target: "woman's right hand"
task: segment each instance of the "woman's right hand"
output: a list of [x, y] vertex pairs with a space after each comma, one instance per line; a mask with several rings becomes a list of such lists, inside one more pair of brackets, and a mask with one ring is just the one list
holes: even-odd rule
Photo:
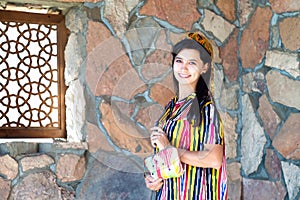
[[170, 146], [170, 143], [165, 132], [159, 127], [154, 127], [150, 129], [152, 131], [151, 134], [150, 138], [152, 146], [154, 147], [158, 147], [161, 150], [168, 146]]
[[151, 190], [155, 191], [160, 189], [163, 185], [163, 179], [154, 179], [151, 175], [147, 175], [145, 178], [146, 187]]

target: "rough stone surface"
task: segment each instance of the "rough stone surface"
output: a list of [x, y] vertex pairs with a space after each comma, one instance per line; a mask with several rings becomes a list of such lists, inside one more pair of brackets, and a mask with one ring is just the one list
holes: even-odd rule
[[295, 160], [299, 160], [300, 158], [300, 122], [299, 124], [300, 118], [300, 114], [298, 113], [293, 113], [295, 114], [291, 114], [283, 126], [282, 126], [280, 131], [276, 136], [273, 141], [273, 145], [285, 158]]
[[235, 14], [236, 2], [233, 0], [218, 0], [216, 4], [224, 14], [227, 19], [231, 21], [234, 21], [236, 18]]
[[61, 156], [58, 161], [56, 169], [57, 177], [63, 182], [68, 182], [80, 180], [83, 176], [85, 172], [85, 159], [84, 157], [80, 157], [76, 155], [72, 154], [64, 154], [66, 155], [61, 155]]
[[6, 198], [7, 200], [10, 193], [11, 187], [11, 182], [8, 180], [6, 180], [0, 177], [0, 199], [6, 200]]
[[279, 159], [277, 155], [273, 150], [269, 149], [266, 150], [265, 166], [270, 178], [273, 180], [278, 181], [280, 181], [281, 177], [281, 164]]
[[289, 12], [298, 11], [300, 10], [300, 6], [298, 1], [296, 0], [287, 0], [283, 1], [273, 0], [269, 0], [270, 4], [272, 8], [272, 11], [273, 9], [276, 13]]
[[66, 122], [66, 128], [68, 133], [72, 133], [73, 134], [68, 134], [68, 141], [71, 142], [77, 142], [81, 141], [83, 137], [81, 131], [84, 124], [85, 116], [85, 100], [83, 90], [83, 88], [79, 80], [75, 80], [77, 81], [72, 82], [68, 88], [66, 92], [65, 98], [66, 110], [66, 115], [68, 116]]
[[20, 142], [14, 142], [10, 143], [6, 143], [6, 146], [9, 153], [10, 151], [10, 156], [14, 157], [19, 155], [28, 154], [33, 154], [38, 152], [38, 144], [34, 143]]
[[[99, 6], [94, 6], [90, 7], [83, 7], [83, 11], [86, 12], [86, 13], [88, 20], [99, 21], [100, 21], [101, 17], [101, 12], [100, 14], [101, 8], [100, 10]], [[101, 5], [100, 3], [99, 5]]]
[[96, 126], [90, 123], [88, 123], [87, 126], [87, 136], [88, 148], [91, 153], [94, 153], [101, 149], [101, 150], [112, 151], [113, 149], [111, 145], [109, 143], [107, 139], [100, 129]]
[[164, 108], [170, 100], [176, 95], [174, 87], [173, 78], [171, 74], [166, 77], [166, 78], [159, 82], [153, 85], [153, 86], [150, 91], [150, 95], [151, 99], [152, 99]]
[[225, 46], [221, 48], [220, 52], [220, 56], [222, 60], [222, 64], [224, 69], [224, 72], [227, 76], [230, 81], [234, 81], [237, 79], [239, 71], [238, 66], [238, 54], [237, 56], [238, 50], [238, 39], [237, 41], [238, 33], [238, 29], [236, 29], [233, 34], [233, 35], [230, 36], [228, 42]]
[[258, 7], [256, 11], [252, 17], [249, 26], [243, 31], [241, 39], [240, 50], [240, 56], [242, 60], [243, 67], [248, 68], [255, 68], [255, 66], [261, 62], [268, 48], [269, 38], [269, 28], [270, 20], [272, 16], [272, 11], [268, 8], [262, 8]]
[[276, 112], [274, 111], [272, 106], [269, 102], [266, 95], [263, 95], [259, 100], [259, 106], [258, 111], [263, 123], [264, 128], [270, 137], [272, 139], [273, 139], [275, 132], [279, 123], [280, 123], [280, 119]]
[[[98, 75], [98, 80], [94, 80], [97, 82], [96, 89], [96, 95], [98, 96], [104, 95], [108, 95], [110, 96], [114, 94], [117, 96], [122, 97], [127, 96], [127, 92], [129, 92], [127, 89], [128, 83], [124, 83], [121, 81], [128, 80], [130, 80], [125, 78], [131, 75], [133, 76], [136, 75], [135, 71], [131, 68], [130, 62], [127, 56], [128, 55], [122, 55], [122, 56], [118, 58], [110, 64], [104, 72], [99, 77]], [[135, 77], [138, 82], [139, 78]]]
[[239, 3], [238, 10], [237, 12], [239, 21], [241, 26], [243, 26], [249, 19], [251, 15], [255, 10], [254, 4], [254, 0], [240, 0]]
[[88, 21], [88, 26], [87, 30], [86, 43], [87, 41], [86, 47], [87, 53], [88, 53], [96, 49], [99, 44], [100, 46], [102, 41], [103, 42], [107, 39], [108, 39], [112, 36], [108, 28], [100, 22]]
[[116, 107], [112, 108], [107, 103], [101, 103], [100, 108], [102, 115], [102, 122], [110, 137], [114, 145], [116, 145], [122, 149], [126, 149], [134, 153], [140, 153], [151, 152], [152, 148], [149, 141], [147, 133], [141, 130], [131, 121], [125, 116], [120, 114]]
[[12, 191], [9, 200], [20, 199], [55, 199], [60, 200], [62, 199], [61, 194], [59, 188], [56, 183], [56, 178], [54, 174], [53, 174], [49, 171], [43, 171], [45, 172], [37, 173], [33, 173], [28, 175], [21, 179], [21, 181], [16, 185], [12, 188]]
[[95, 3], [99, 1], [100, 0], [58, 0], [61, 2], [75, 2], [79, 3], [82, 2], [80, 3], [86, 2]]
[[94, 164], [100, 163], [113, 170], [114, 170], [125, 173], [138, 174], [143, 175], [143, 158], [149, 155], [149, 153], [144, 155], [138, 154], [129, 154], [126, 152], [120, 152], [116, 151], [112, 152], [103, 151], [99, 151], [96, 153], [92, 155], [95, 160]]
[[241, 166], [241, 164], [239, 163], [234, 162], [227, 165], [227, 169], [228, 185], [228, 199], [236, 200], [241, 199], [242, 193], [242, 178], [240, 174]]
[[[285, 195], [286, 195], [286, 191], [282, 184], [278, 181], [274, 182], [261, 180], [249, 179], [244, 178], [243, 181], [243, 194], [242, 199], [246, 200], [261, 199], [284, 199]], [[270, 192], [265, 192], [268, 191]]]
[[78, 190], [78, 199], [90, 199], [92, 196], [92, 199], [116, 199], [123, 200], [150, 199], [151, 192], [145, 186], [143, 175], [140, 173], [141, 169], [135, 172], [127, 172], [114, 167], [127, 165], [128, 168], [136, 169], [136, 166], [133, 161], [129, 162], [124, 161], [126, 157], [123, 155], [116, 156], [111, 158], [112, 155], [105, 155], [106, 158], [110, 157], [115, 163], [111, 166], [104, 162], [96, 160], [88, 171]]
[[82, 33], [85, 31], [87, 22], [87, 16], [85, 12], [81, 12], [83, 11], [78, 7], [72, 7], [68, 12], [65, 19], [66, 28], [68, 28], [71, 32], [76, 33]]
[[221, 69], [217, 69], [215, 68], [213, 80], [214, 84], [214, 89], [213, 94], [214, 98], [218, 100], [220, 99], [222, 94], [222, 90], [225, 88], [224, 81], [224, 71]]
[[18, 164], [13, 158], [8, 155], [5, 155], [0, 157], [0, 174], [1, 174], [7, 179], [11, 180], [15, 178], [17, 176], [18, 172]]
[[20, 162], [23, 170], [25, 172], [31, 169], [40, 168], [50, 167], [48, 166], [54, 163], [54, 160], [49, 156], [44, 154], [44, 155], [33, 156], [31, 157], [26, 157], [22, 158]]
[[171, 70], [171, 63], [172, 59], [171, 50], [167, 51], [163, 49], [161, 51], [160, 49], [155, 51], [149, 56], [147, 58], [144, 65], [143, 64], [142, 69], [141, 71], [144, 78], [148, 81], [155, 81], [152, 79], [156, 79], [162, 77], [169, 71]]
[[120, 42], [115, 38], [113, 37], [109, 37], [109, 38], [102, 41], [88, 54], [86, 68], [86, 81], [89, 87], [93, 94], [97, 96], [101, 95], [101, 90], [97, 92], [97, 88], [99, 85], [99, 81], [102, 77], [104, 73], [111, 64], [116, 61], [125, 54], [125, 52], [122, 47]]
[[142, 95], [147, 89], [147, 87], [143, 81], [140, 78], [138, 74], [135, 69], [132, 69], [124, 71], [124, 74], [117, 80], [113, 86], [112, 91], [112, 95], [117, 97], [121, 97], [122, 99], [129, 100], [134, 98], [136, 99], [138, 95]]
[[267, 87], [265, 81], [265, 77], [263, 73], [259, 72], [254, 72], [252, 73], [248, 73], [242, 76], [243, 86], [242, 88], [244, 92], [249, 93], [256, 92], [260, 93], [264, 93]]
[[[157, 121], [163, 112], [163, 109], [164, 107], [154, 104], [146, 107], [141, 108], [138, 113], [136, 117], [137, 122], [141, 123], [144, 127], [148, 130], [154, 126], [156, 121]], [[149, 131], [149, 135], [150, 137], [150, 133]]]
[[244, 95], [242, 98], [242, 102], [243, 106], [242, 111], [243, 115], [242, 116], [242, 124], [243, 124], [241, 144], [241, 153], [242, 155], [241, 160], [242, 168], [247, 175], [248, 175], [257, 171], [259, 165], [262, 161], [264, 145], [266, 144], [266, 139], [263, 128], [261, 127], [256, 118], [250, 99], [248, 95]]
[[[157, 60], [160, 62], [158, 63], [165, 63], [171, 65], [171, 64], [170, 60], [166, 59], [161, 60], [163, 59], [161, 58], [165, 58], [166, 56], [166, 51], [168, 54], [167, 56], [171, 56], [172, 46], [169, 42], [169, 37], [168, 39], [167, 34], [165, 30], [163, 29], [161, 30], [160, 30], [159, 34], [155, 43], [156, 50], [158, 50], [155, 52], [165, 52], [161, 55], [163, 56], [156, 55], [161, 59]], [[155, 60], [153, 61], [157, 62], [156, 58]], [[149, 57], [146, 58], [149, 60]], [[157, 57], [153, 57], [155, 58]]]
[[65, 48], [65, 71], [64, 75], [65, 79], [65, 83], [68, 87], [70, 83], [70, 82], [78, 78], [82, 64], [86, 57], [86, 52], [84, 47], [86, 46], [86, 40], [83, 34], [86, 29], [87, 19], [86, 13], [82, 11], [79, 7], [75, 7], [71, 9], [70, 9], [67, 15], [66, 16], [66, 27], [70, 30], [71, 34], [68, 38], [67, 44]]
[[272, 50], [274, 51], [267, 51], [265, 65], [271, 67], [286, 71], [287, 72], [293, 76], [295, 78], [299, 76], [300, 76], [300, 71], [299, 66], [298, 57], [296, 53], [292, 54], [291, 53], [283, 52], [276, 50]]
[[237, 155], [237, 141], [238, 135], [236, 131], [237, 119], [236, 117], [232, 117], [226, 113], [222, 112], [220, 112], [220, 113], [224, 128], [225, 142], [226, 147], [225, 149], [227, 158], [235, 158]]
[[124, 34], [128, 25], [130, 19], [128, 13], [136, 6], [139, 1], [137, 0], [125, 1], [127, 0], [107, 0], [105, 2], [104, 17], [107, 18], [110, 23], [114, 29], [116, 33], [116, 34], [120, 36]]
[[143, 18], [134, 23], [126, 33], [125, 36], [128, 43], [129, 44], [127, 49], [132, 57], [132, 61], [134, 66], [139, 66], [143, 64], [144, 60], [149, 53], [154, 50], [154, 46], [159, 35], [162, 29], [161, 28], [157, 22], [151, 18]]
[[86, 53], [84, 48], [77, 48], [80, 47], [85, 46], [86, 42], [84, 36], [79, 34], [71, 33], [70, 37], [69, 35], [68, 43], [65, 49], [65, 74], [65, 83], [68, 87], [69, 86], [71, 81], [75, 80], [78, 78], [81, 67], [82, 64], [86, 56]]
[[277, 102], [287, 106], [293, 107], [299, 109], [300, 109], [300, 89], [299, 91], [300, 85], [300, 81], [290, 79], [286, 76], [277, 71], [273, 70], [272, 70], [267, 73], [266, 78], [268, 86], [269, 94], [271, 98], [274, 102]]
[[[197, 21], [199, 19], [200, 15], [196, 8], [196, 1], [191, 0], [183, 1], [179, 3], [175, 0], [163, 1], [165, 0], [153, 0], [151, 1], [146, 1], [146, 3], [142, 8], [140, 11], [141, 16], [142, 15], [150, 15], [167, 21], [175, 26], [182, 28], [186, 30], [190, 30], [192, 26], [193, 22]], [[178, 13], [182, 13], [179, 16]], [[185, 12], [188, 10], [190, 12]]]
[[237, 99], [238, 91], [239, 88], [238, 85], [232, 85], [231, 87], [222, 89], [221, 92], [221, 94], [220, 103], [222, 107], [227, 109], [234, 110], [238, 108], [238, 103]]
[[204, 13], [205, 17], [201, 24], [202, 24], [205, 30], [214, 33], [215, 36], [222, 42], [228, 38], [229, 34], [233, 31], [234, 27], [235, 26], [229, 23], [219, 16], [208, 10], [204, 10], [206, 11]]
[[[283, 43], [285, 47], [286, 48], [293, 51], [299, 50], [300, 44], [300, 38], [298, 30], [300, 29], [300, 17], [298, 14], [298, 17], [288, 18], [285, 19], [279, 24], [280, 34]], [[300, 7], [299, 4], [298, 2], [298, 7]]]
[[54, 150], [52, 151], [65, 151], [72, 150], [79, 151], [83, 152], [88, 149], [87, 147], [87, 143], [85, 142], [54, 142], [53, 144]]
[[298, 196], [299, 198], [300, 184], [300, 167], [295, 165], [291, 163], [285, 162], [281, 162], [283, 173], [284, 179], [287, 186], [287, 188], [289, 199], [294, 199]]

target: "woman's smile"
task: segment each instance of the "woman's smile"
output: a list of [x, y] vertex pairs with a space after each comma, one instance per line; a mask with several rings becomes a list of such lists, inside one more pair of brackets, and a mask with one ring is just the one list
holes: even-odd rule
[[179, 84], [183, 85], [187, 84], [193, 88], [195, 88], [196, 85], [201, 73], [206, 72], [206, 64], [205, 66], [200, 58], [199, 53], [197, 50], [191, 49], [182, 49], [175, 58], [173, 65], [174, 75], [177, 80]]
[[188, 78], [192, 76], [189, 74], [182, 73], [178, 73], [178, 75], [182, 78]]

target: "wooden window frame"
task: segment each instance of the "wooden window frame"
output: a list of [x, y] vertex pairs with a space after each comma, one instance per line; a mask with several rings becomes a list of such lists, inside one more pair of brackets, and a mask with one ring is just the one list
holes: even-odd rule
[[65, 18], [63, 15], [47, 14], [42, 14], [32, 13], [13, 11], [0, 11], [0, 21], [10, 21], [26, 23], [33, 24], [49, 24], [57, 26], [57, 54], [58, 86], [58, 119], [59, 127], [55, 128], [43, 127], [27, 127], [23, 128], [13, 127], [9, 128], [5, 127], [0, 127], [0, 138], [66, 138], [66, 119], [65, 96], [66, 88], [64, 80], [64, 71], [65, 65], [64, 56], [64, 52], [67, 41], [68, 31], [65, 26]]

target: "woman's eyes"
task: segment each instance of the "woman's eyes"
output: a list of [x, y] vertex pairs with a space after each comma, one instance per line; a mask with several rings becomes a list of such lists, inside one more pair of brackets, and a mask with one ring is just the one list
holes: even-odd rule
[[[183, 63], [183, 60], [179, 59], [175, 59], [175, 62], [178, 63]], [[197, 62], [191, 61], [187, 64], [192, 65], [196, 65], [196, 63]]]
[[175, 59], [175, 62], [180, 63], [182, 63], [182, 60], [180, 59]]

